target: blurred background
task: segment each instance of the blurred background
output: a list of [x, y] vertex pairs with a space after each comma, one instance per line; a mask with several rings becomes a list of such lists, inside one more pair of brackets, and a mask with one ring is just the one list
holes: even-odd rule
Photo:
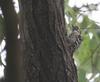
[[[83, 41], [80, 47], [74, 54], [75, 63], [77, 67], [78, 77], [78, 81], [81, 82], [100, 82], [100, 0], [64, 0], [65, 2], [64, 1], [65, 7], [64, 5], [65, 12], [65, 16], [66, 28], [67, 26], [66, 30], [67, 30], [69, 34], [72, 28], [72, 25], [76, 25], [80, 27], [81, 32], [83, 39]], [[6, 57], [5, 45], [6, 45], [4, 38], [5, 39], [4, 35], [4, 31], [3, 27], [4, 27], [2, 12], [0, 10], [0, 77], [1, 79], [4, 75], [4, 69], [6, 65], [5, 59]], [[18, 2], [19, 1], [15, 0], [14, 1], [15, 8], [17, 13], [19, 12]], [[20, 36], [17, 37], [20, 38]]]
[[79, 49], [74, 53], [75, 55], [74, 54], [75, 63], [77, 67], [78, 73], [78, 78], [79, 82], [100, 82], [100, 0], [65, 0], [65, 13], [66, 27], [68, 27], [67, 29], [69, 32], [72, 28], [72, 25], [76, 25], [80, 27], [81, 33], [82, 33], [83, 41]]

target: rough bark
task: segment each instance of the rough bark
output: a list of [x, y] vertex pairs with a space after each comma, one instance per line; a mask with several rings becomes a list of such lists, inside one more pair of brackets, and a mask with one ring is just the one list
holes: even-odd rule
[[75, 67], [73, 58], [71, 56], [71, 52], [69, 49], [68, 44], [69, 44], [65, 35], [65, 31], [64, 12], [64, 1], [62, 0], [21, 0], [20, 3], [20, 15], [21, 13], [20, 19], [21, 17], [20, 21], [21, 25], [20, 26], [22, 43], [23, 45], [23, 55], [24, 73], [25, 77], [24, 78], [24, 82], [77, 82], [77, 72]]

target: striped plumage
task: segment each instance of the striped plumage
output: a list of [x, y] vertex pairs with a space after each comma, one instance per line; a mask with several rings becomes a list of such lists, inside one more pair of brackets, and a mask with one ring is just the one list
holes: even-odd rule
[[71, 45], [70, 46], [70, 47], [73, 52], [78, 48], [79, 48], [80, 45], [82, 41], [81, 33], [78, 27], [79, 26], [74, 26], [71, 33], [68, 38], [69, 38], [69, 41]]

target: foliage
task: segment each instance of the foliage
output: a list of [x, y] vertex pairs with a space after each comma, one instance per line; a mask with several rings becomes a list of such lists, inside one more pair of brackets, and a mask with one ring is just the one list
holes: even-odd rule
[[[87, 12], [92, 13], [92, 11], [97, 10], [97, 6], [100, 4], [92, 4], [82, 5], [81, 7], [73, 6], [75, 7], [70, 7], [68, 4], [68, 0], [65, 0], [65, 14], [67, 17], [67, 25], [69, 32], [72, 26], [73, 25], [77, 25], [79, 26], [82, 33], [83, 39], [83, 41], [80, 47], [75, 53], [74, 57], [77, 64], [78, 73], [79, 81], [80, 82], [88, 82], [92, 80], [95, 82], [99, 82], [100, 80], [100, 74], [99, 74], [97, 78], [96, 76], [99, 72], [100, 73], [100, 40], [99, 42], [100, 38], [100, 26], [94, 21], [87, 16], [89, 15], [85, 13]], [[93, 74], [91, 76], [88, 80], [86, 77], [87, 73], [88, 74], [91, 73]], [[82, 8], [86, 8], [85, 12], [83, 9], [82, 11]]]

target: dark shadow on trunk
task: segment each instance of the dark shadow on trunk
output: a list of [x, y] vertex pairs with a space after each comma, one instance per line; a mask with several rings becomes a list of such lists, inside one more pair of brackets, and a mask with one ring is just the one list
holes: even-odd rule
[[3, 13], [5, 25], [5, 31], [6, 43], [7, 57], [6, 59], [7, 65], [5, 69], [5, 82], [22, 82], [21, 79], [21, 70], [22, 72], [21, 67], [21, 63], [22, 65], [21, 60], [21, 55], [19, 41], [17, 38], [18, 34], [18, 26], [17, 28], [18, 24], [18, 20], [17, 15], [14, 9], [14, 5], [12, 1], [13, 0], [0, 0], [0, 3], [1, 9]]

